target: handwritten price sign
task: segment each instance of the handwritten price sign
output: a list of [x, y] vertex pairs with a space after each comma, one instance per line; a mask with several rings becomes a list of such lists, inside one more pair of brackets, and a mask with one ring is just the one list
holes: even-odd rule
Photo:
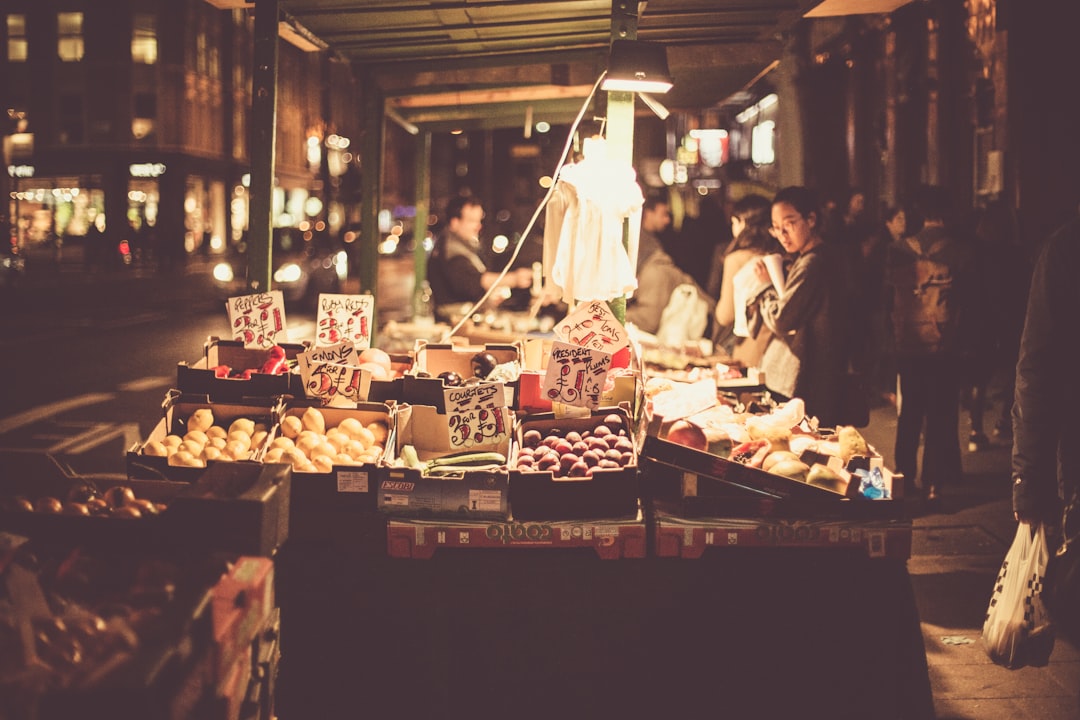
[[366, 370], [354, 365], [316, 360], [311, 357], [318, 351], [310, 351], [297, 355], [297, 365], [307, 396], [321, 399], [326, 404], [342, 400], [355, 403], [366, 401], [370, 390], [371, 374]]
[[581, 304], [554, 328], [557, 336], [576, 346], [587, 347], [613, 354], [629, 344], [626, 330], [621, 323], [617, 320], [605, 301], [589, 301]]
[[601, 395], [605, 385], [612, 357], [610, 353], [555, 340], [545, 374], [543, 388], [546, 397], [554, 403], [586, 407], [593, 409], [599, 407]]
[[349, 365], [359, 365], [358, 351], [352, 341], [344, 341], [336, 344], [317, 346], [303, 353], [314, 363], [321, 362]]
[[505, 406], [505, 395], [503, 384], [495, 382], [444, 389], [445, 406], [448, 419], [450, 445], [455, 451], [480, 446], [497, 445], [508, 437], [509, 431], [508, 415]]
[[345, 341], [352, 342], [358, 350], [369, 349], [374, 306], [374, 297], [370, 295], [320, 294], [316, 322], [316, 346], [332, 345]]
[[276, 345], [287, 333], [283, 294], [279, 290], [229, 298], [226, 303], [233, 340], [242, 341], [245, 347], [266, 349]]

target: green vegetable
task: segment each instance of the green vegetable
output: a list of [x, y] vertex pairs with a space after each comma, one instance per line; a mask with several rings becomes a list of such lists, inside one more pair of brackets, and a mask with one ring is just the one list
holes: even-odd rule
[[502, 465], [506, 463], [506, 459], [503, 454], [491, 451], [481, 452], [467, 451], [436, 458], [428, 462], [427, 466], [429, 470], [433, 468], [450, 466], [455, 467], [485, 465]]
[[406, 467], [413, 468], [418, 468], [422, 467], [422, 464], [415, 449], [412, 445], [404, 445], [401, 449], [401, 457]]

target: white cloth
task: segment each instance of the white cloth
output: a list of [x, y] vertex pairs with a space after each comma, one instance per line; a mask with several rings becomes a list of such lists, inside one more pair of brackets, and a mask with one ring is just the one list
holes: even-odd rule
[[[635, 267], [641, 208], [645, 200], [632, 166], [602, 158], [587, 158], [578, 163], [563, 166], [546, 209], [544, 241], [544, 275], [566, 302], [610, 299], [631, 293], [637, 286]], [[623, 222], [629, 218], [629, 249], [623, 247]]]

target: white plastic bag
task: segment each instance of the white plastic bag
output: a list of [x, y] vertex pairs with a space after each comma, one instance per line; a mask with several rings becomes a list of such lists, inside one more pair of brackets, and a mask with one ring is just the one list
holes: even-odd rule
[[1018, 526], [1016, 536], [1003, 562], [996, 581], [983, 626], [982, 637], [989, 657], [996, 663], [1009, 668], [1017, 668], [1027, 665], [1046, 665], [1053, 647], [1054, 635], [1043, 597], [1043, 582], [1049, 557], [1044, 526], [1040, 523], [1033, 528], [1029, 523], [1021, 522]]
[[668, 303], [662, 312], [656, 336], [661, 346], [681, 350], [686, 344], [698, 341], [704, 334], [708, 321], [710, 307], [693, 283], [683, 283], [674, 288]]

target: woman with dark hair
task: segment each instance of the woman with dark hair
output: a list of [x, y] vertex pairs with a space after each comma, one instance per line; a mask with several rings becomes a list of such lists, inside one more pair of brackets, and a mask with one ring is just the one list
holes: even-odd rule
[[749, 194], [734, 203], [731, 210], [731, 227], [734, 238], [724, 251], [718, 265], [720, 269], [719, 300], [715, 308], [716, 331], [713, 344], [746, 367], [757, 367], [771, 335], [766, 331], [761, 331], [755, 339], [736, 333], [735, 276], [745, 265], [758, 256], [783, 252], [782, 246], [769, 233], [771, 204], [768, 198], [757, 194]]
[[[820, 230], [821, 213], [816, 194], [808, 188], [793, 185], [778, 192], [771, 205], [771, 232], [790, 256], [782, 290], [772, 286], [760, 295], [757, 305], [761, 325], [773, 335], [766, 348], [760, 365], [769, 389], [788, 398], [799, 397], [805, 402], [807, 416], [816, 416], [823, 427], [845, 424], [848, 418], [842, 417], [845, 382], [849, 361], [847, 350], [847, 321], [850, 298], [842, 263], [836, 255], [838, 248], [824, 243]], [[758, 279], [765, 283], [770, 277], [764, 261], [758, 258], [753, 261]]]

